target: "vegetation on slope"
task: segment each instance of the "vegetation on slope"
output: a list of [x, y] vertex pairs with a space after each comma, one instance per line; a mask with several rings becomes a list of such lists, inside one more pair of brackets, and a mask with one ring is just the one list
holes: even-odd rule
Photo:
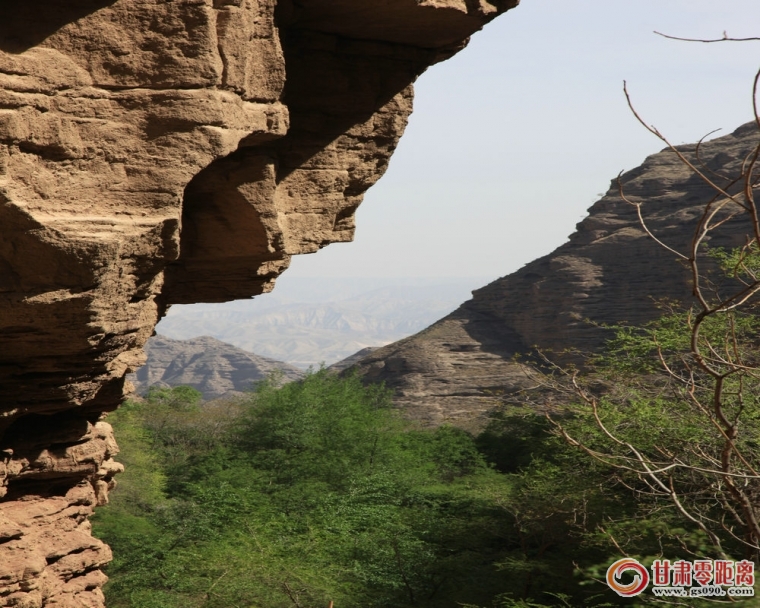
[[279, 387], [267, 381], [247, 401], [203, 405], [195, 391], [187, 388], [153, 390], [144, 403], [131, 402], [112, 415], [127, 468], [109, 506], [98, 511], [94, 531], [114, 548], [115, 561], [109, 568], [108, 602], [113, 608], [232, 607], [327, 607], [332, 600], [336, 607], [509, 606], [521, 599], [553, 605], [559, 595], [600, 606], [605, 589], [578, 585], [576, 564], [600, 568], [606, 565], [610, 546], [597, 527], [633, 507], [625, 490], [604, 484], [604, 475], [595, 465], [545, 432], [548, 425], [541, 417], [515, 415], [498, 420], [477, 439], [458, 429], [416, 430], [403, 423], [390, 407], [388, 391], [320, 371], [299, 382]]

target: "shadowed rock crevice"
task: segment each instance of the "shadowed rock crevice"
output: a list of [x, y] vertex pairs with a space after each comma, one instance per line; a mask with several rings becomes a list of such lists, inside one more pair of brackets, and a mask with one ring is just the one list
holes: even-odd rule
[[458, 0], [449, 2], [435, 0], [335, 0], [286, 0], [279, 3], [282, 26], [333, 34], [359, 40], [376, 40], [431, 49], [461, 48], [463, 31], [477, 31], [483, 22], [517, 5], [517, 0], [500, 0], [485, 2], [478, 0]]
[[[222, 302], [258, 294], [271, 288], [271, 282], [287, 265], [288, 258], [282, 253], [282, 238], [272, 200], [275, 188], [276, 160], [257, 150], [244, 149], [223, 160], [213, 163], [194, 178], [185, 190], [182, 214], [182, 228], [179, 259], [166, 268], [163, 296], [169, 303]], [[263, 273], [259, 272], [266, 262], [272, 265]]]
[[117, 0], [68, 0], [64, 3], [57, 0], [29, 0], [22, 2], [3, 0], [0, 4], [0, 50], [10, 53], [20, 53], [38, 45], [61, 28], [104, 7], [114, 4]]

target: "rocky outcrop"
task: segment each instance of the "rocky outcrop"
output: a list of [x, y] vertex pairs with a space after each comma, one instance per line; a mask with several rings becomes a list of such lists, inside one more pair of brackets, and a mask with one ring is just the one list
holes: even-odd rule
[[[473, 292], [473, 298], [449, 315], [418, 334], [374, 351], [355, 366], [369, 381], [384, 381], [396, 390], [396, 402], [412, 418], [433, 426], [447, 421], [468, 428], [479, 428], [490, 410], [513, 400], [515, 393], [536, 384], [536, 375], [527, 359], [514, 360], [516, 354], [529, 354], [536, 345], [560, 362], [578, 359], [561, 353], [567, 349], [591, 352], [598, 350], [610, 334], [601, 325], [623, 323], [640, 324], [659, 315], [656, 302], [665, 298], [687, 302], [691, 294], [689, 274], [674, 255], [656, 244], [642, 229], [634, 206], [621, 200], [616, 179], [608, 192], [589, 209], [589, 213], [564, 245], [517, 271]], [[649, 156], [642, 165], [620, 177], [627, 199], [640, 203], [649, 228], [669, 246], [685, 252], [706, 205], [717, 193], [689, 170], [671, 150]], [[727, 189], [760, 138], [755, 122], [701, 146], [699, 157], [709, 175]], [[751, 229], [741, 216], [722, 226], [707, 242], [715, 248], [742, 245]], [[695, 146], [682, 146], [681, 150], [694, 159]]]
[[251, 353], [211, 337], [206, 336], [185, 340], [174, 340], [157, 334], [149, 340], [145, 348], [147, 363], [128, 378], [135, 386], [137, 392], [141, 394], [153, 386], [165, 387], [190, 386], [201, 392], [205, 400], [212, 400], [227, 395], [251, 390], [255, 382], [263, 380], [275, 373], [280, 375], [283, 382], [298, 380], [304, 376], [304, 372], [286, 363]]
[[107, 560], [107, 550], [87, 536], [85, 518], [94, 503], [102, 502], [117, 466], [109, 464], [117, 449], [101, 416], [122, 401], [125, 375], [144, 362], [142, 349], [163, 311], [172, 303], [222, 301], [266, 292], [294, 254], [311, 252], [331, 242], [353, 238], [353, 213], [365, 192], [381, 175], [411, 113], [412, 82], [426, 67], [455, 53], [481, 25], [517, 4], [515, 0], [115, 0], [4, 2], [0, 22], [0, 459], [0, 494], [9, 532], [0, 541], [0, 606], [101, 606], [99, 566]]

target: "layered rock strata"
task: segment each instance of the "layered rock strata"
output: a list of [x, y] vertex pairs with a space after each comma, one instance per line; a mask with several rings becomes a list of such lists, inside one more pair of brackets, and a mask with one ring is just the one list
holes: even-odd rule
[[[473, 292], [473, 298], [449, 315], [414, 336], [376, 350], [354, 367], [370, 381], [384, 381], [396, 391], [396, 402], [412, 418], [430, 426], [448, 422], [472, 429], [482, 427], [490, 410], [514, 401], [517, 393], [536, 384], [538, 378], [529, 359], [515, 360], [515, 355], [529, 355], [536, 346], [560, 362], [579, 362], [576, 357], [562, 354], [567, 348], [589, 353], [600, 350], [609, 335], [603, 324], [641, 324], [661, 314], [656, 302], [666, 299], [688, 302], [691, 295], [690, 274], [674, 255], [655, 243], [642, 229], [635, 207], [622, 199], [615, 179], [608, 193], [592, 206], [567, 243], [509, 275]], [[677, 158], [676, 154], [668, 149], [648, 157], [641, 166], [620, 176], [623, 190], [629, 201], [640, 204], [649, 229], [669, 246], [688, 253], [688, 246], [707, 203], [716, 197], [716, 192]], [[724, 188], [737, 188], [740, 184], [732, 184], [747, 156], [754, 151], [760, 139], [757, 125], [753, 122], [728, 135], [702, 144], [697, 161], [694, 146], [678, 147]], [[722, 226], [705, 242], [716, 248], [742, 245], [751, 229], [743, 214]]]
[[100, 566], [110, 558], [107, 547], [89, 537], [86, 518], [95, 504], [104, 502], [118, 466], [112, 459], [117, 450], [102, 414], [118, 406], [124, 394], [124, 376], [144, 361], [142, 349], [161, 313], [172, 303], [225, 301], [266, 292], [294, 254], [313, 252], [331, 242], [351, 240], [354, 212], [364, 193], [381, 175], [411, 113], [412, 82], [426, 67], [460, 50], [470, 35], [518, 0], [69, 0], [2, 3], [0, 27], [0, 501], [0, 606], [102, 606]]

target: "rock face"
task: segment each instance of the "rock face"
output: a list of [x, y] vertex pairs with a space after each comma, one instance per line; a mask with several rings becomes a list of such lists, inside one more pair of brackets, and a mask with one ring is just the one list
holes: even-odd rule
[[[515, 392], [533, 385], [536, 378], [530, 364], [513, 361], [515, 353], [529, 353], [534, 346], [554, 353], [553, 358], [563, 361], [559, 351], [574, 349], [591, 352], [599, 349], [610, 334], [598, 324], [643, 323], [659, 315], [655, 302], [664, 298], [686, 301], [690, 298], [689, 274], [676, 257], [656, 244], [641, 228], [635, 207], [621, 200], [616, 179], [607, 194], [592, 206], [567, 243], [516, 272], [473, 292], [474, 297], [452, 313], [416, 335], [376, 350], [355, 366], [368, 380], [383, 381], [396, 390], [396, 401], [411, 417], [431, 426], [449, 422], [471, 429], [483, 424], [486, 412], [510, 400]], [[705, 206], [717, 194], [682, 163], [672, 151], [666, 150], [647, 158], [644, 164], [620, 177], [627, 199], [642, 203], [642, 211], [652, 232], [673, 249], [685, 251]], [[741, 164], [760, 140], [757, 125], [751, 122], [727, 136], [702, 144], [699, 156], [709, 174], [725, 188], [739, 172]], [[752, 228], [741, 218], [724, 225], [708, 243], [715, 248], [742, 245]], [[681, 146], [682, 151], [694, 158], [694, 146]]]
[[116, 448], [101, 415], [120, 404], [126, 375], [144, 361], [142, 349], [163, 311], [172, 303], [226, 301], [268, 291], [293, 254], [312, 252], [331, 242], [353, 238], [353, 214], [364, 193], [381, 175], [411, 113], [412, 82], [426, 67], [453, 54], [485, 23], [518, 2], [511, 0], [40, 0], [3, 3], [0, 24], [0, 498], [0, 606], [102, 606], [100, 566], [108, 560], [108, 549], [88, 536], [86, 518], [93, 505], [104, 500], [114, 472]]
[[190, 386], [200, 391], [207, 401], [234, 392], [250, 391], [254, 382], [264, 379], [274, 372], [280, 372], [284, 382], [297, 380], [304, 376], [304, 372], [286, 363], [253, 354], [208, 336], [185, 340], [174, 340], [158, 334], [149, 340], [145, 348], [147, 363], [135, 373], [128, 376], [128, 381], [132, 381], [138, 392], [142, 393], [152, 386]]
[[366, 347], [343, 359], [329, 366], [328, 369], [336, 373], [339, 373], [352, 367], [381, 347]]

